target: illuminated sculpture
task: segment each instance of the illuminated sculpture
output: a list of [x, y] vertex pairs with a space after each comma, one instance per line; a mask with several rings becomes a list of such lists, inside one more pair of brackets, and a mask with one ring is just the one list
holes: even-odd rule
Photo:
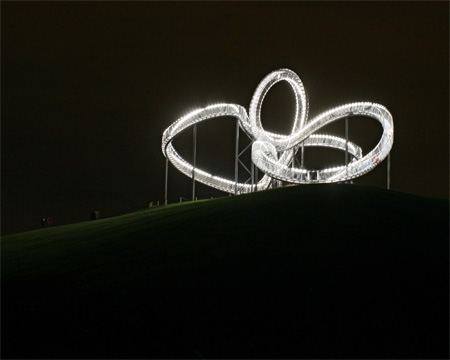
[[[358, 177], [372, 170], [387, 157], [393, 145], [393, 118], [384, 106], [369, 102], [357, 102], [344, 105], [329, 110], [308, 121], [308, 101], [305, 89], [299, 77], [290, 69], [281, 69], [270, 73], [258, 85], [251, 101], [248, 116], [244, 107], [233, 104], [219, 104], [196, 110], [179, 119], [165, 130], [162, 137], [162, 153], [182, 173], [202, 183], [225, 192], [237, 194], [263, 190], [269, 187], [273, 179], [299, 184], [342, 182]], [[215, 176], [188, 163], [178, 154], [172, 144], [173, 139], [184, 130], [206, 120], [223, 116], [231, 116], [236, 118], [240, 127], [252, 141], [252, 163], [265, 174], [257, 184], [238, 183], [236, 176], [235, 181]], [[291, 133], [287, 136], [264, 131], [261, 121], [261, 110], [264, 97], [273, 85], [283, 80], [288, 82], [294, 91], [296, 102], [295, 116]], [[383, 133], [379, 142], [370, 152], [363, 156], [361, 147], [343, 138], [322, 134], [316, 134], [316, 131], [330, 123], [351, 116], [367, 116], [379, 121], [383, 129]], [[351, 161], [343, 166], [318, 170], [310, 170], [294, 167], [294, 156], [301, 146], [318, 146], [338, 149], [348, 152], [352, 157]]]

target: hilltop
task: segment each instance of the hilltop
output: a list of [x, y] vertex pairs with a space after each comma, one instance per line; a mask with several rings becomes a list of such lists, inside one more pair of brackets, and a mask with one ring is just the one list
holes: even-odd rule
[[169, 205], [102, 220], [61, 226], [2, 237], [2, 358], [399, 358], [448, 358], [449, 202], [364, 186], [339, 184], [289, 187], [240, 196]]

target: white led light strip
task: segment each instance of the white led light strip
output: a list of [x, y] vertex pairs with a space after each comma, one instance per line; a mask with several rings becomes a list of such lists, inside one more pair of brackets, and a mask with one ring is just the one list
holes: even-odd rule
[[[192, 177], [194, 171], [195, 180], [220, 190], [230, 193], [245, 193], [266, 189], [270, 184], [272, 178], [298, 184], [323, 183], [329, 183], [349, 180], [360, 176], [372, 170], [386, 158], [393, 145], [393, 117], [384, 106], [369, 102], [359, 102], [343, 105], [329, 110], [308, 121], [308, 101], [306, 92], [300, 79], [294, 72], [288, 69], [281, 69], [268, 74], [257, 87], [250, 104], [250, 112], [249, 117], [244, 107], [233, 104], [219, 104], [196, 110], [179, 119], [164, 131], [162, 139], [162, 152], [176, 168], [187, 176]], [[242, 130], [247, 134], [252, 141], [252, 162], [266, 175], [254, 186], [219, 177], [197, 168], [187, 162], [177, 153], [172, 144], [175, 137], [188, 128], [203, 121], [222, 116], [229, 116], [236, 117]], [[346, 140], [335, 136], [320, 134], [315, 134], [317, 130], [337, 120], [352, 116], [365, 116], [373, 118], [379, 121], [383, 129], [383, 133], [379, 142], [370, 152], [363, 156], [361, 148], [352, 142], [347, 143], [348, 153], [353, 157], [348, 165], [318, 170], [311, 170], [296, 168], [291, 165], [294, 155], [303, 143], [305, 147], [318, 146], [346, 150]], [[264, 97], [273, 85], [282, 80], [289, 82], [294, 92], [296, 101], [295, 116], [291, 133], [287, 135], [276, 134], [264, 130], [261, 121], [261, 110]]]

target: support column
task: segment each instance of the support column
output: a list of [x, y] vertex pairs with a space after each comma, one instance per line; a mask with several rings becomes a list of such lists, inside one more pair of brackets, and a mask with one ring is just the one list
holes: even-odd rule
[[387, 188], [389, 191], [390, 187], [390, 153], [388, 154], [387, 163]]
[[240, 120], [236, 119], [236, 130], [235, 149], [235, 190], [234, 194], [237, 195], [237, 191], [238, 175], [238, 170], [239, 150], [239, 121]]
[[254, 174], [254, 167], [255, 167], [252, 161], [251, 164], [251, 174], [252, 188], [251, 188], [252, 190], [250, 191], [254, 192], [255, 191], [254, 187], [255, 183]]
[[305, 168], [304, 167], [304, 143], [302, 143], [301, 154], [301, 169]]
[[167, 201], [168, 187], [168, 158], [166, 153], [165, 173], [165, 205], [167, 205], [168, 199]]
[[195, 124], [193, 128], [193, 162], [192, 181], [192, 201], [195, 201], [195, 178], [196, 158], [196, 149], [197, 129], [197, 124]]
[[258, 185], [258, 168], [255, 164], [254, 166], [255, 170], [255, 191], [259, 190], [258, 189], [257, 187]]
[[292, 171], [294, 169], [295, 153], [295, 145], [292, 149], [292, 158], [291, 167]]
[[[345, 146], [345, 159], [346, 173], [346, 177], [348, 177], [348, 141], [348, 117], [346, 117], [345, 120], [345, 137], [346, 141]], [[347, 180], [344, 182], [347, 183]]]

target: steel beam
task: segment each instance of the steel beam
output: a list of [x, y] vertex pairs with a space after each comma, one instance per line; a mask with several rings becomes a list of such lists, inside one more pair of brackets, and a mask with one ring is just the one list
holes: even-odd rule
[[304, 143], [302, 143], [301, 150], [301, 161], [300, 168], [303, 169], [304, 167]]
[[193, 161], [192, 180], [192, 201], [195, 201], [195, 178], [196, 158], [196, 152], [197, 132], [197, 125], [196, 123], [193, 127]]
[[[346, 173], [346, 177], [348, 177], [348, 141], [348, 117], [346, 117], [345, 120], [345, 141], [346, 139], [345, 146], [345, 159]], [[347, 183], [347, 180], [346, 181]]]
[[235, 189], [234, 194], [237, 195], [237, 194], [238, 186], [237, 188], [238, 180], [238, 175], [239, 147], [239, 121], [240, 120], [236, 119], [236, 129], [235, 148]]
[[391, 161], [390, 158], [390, 154], [389, 152], [387, 159], [387, 188], [389, 191], [390, 187], [390, 171], [391, 163], [390, 165]]
[[165, 170], [165, 204], [166, 206], [168, 202], [167, 198], [168, 190], [168, 161], [169, 161], [167, 156], [166, 155]]

